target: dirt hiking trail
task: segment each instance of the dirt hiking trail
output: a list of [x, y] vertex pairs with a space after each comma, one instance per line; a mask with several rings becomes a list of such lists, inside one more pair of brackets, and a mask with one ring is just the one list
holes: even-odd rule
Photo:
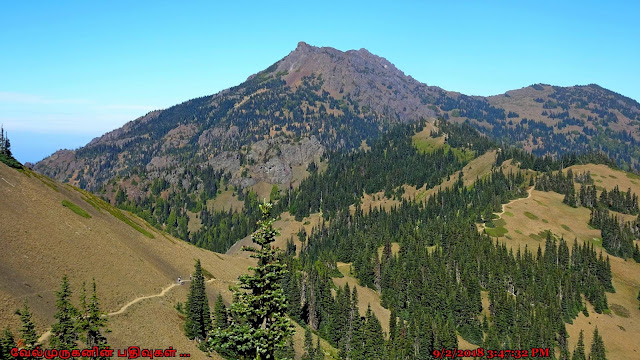
[[[175, 287], [182, 285], [187, 282], [191, 282], [191, 280], [182, 280], [182, 284], [174, 283], [165, 288], [158, 294], [138, 297], [134, 299], [128, 303], [122, 306], [119, 310], [102, 315], [104, 317], [111, 316], [115, 316], [123, 313], [131, 306], [143, 300], [160, 297], [164, 297], [166, 294], [168, 292]], [[49, 330], [42, 334], [38, 339], [38, 343], [41, 344], [48, 340], [51, 335], [51, 331]], [[235, 283], [238, 281], [234, 281], [219, 279], [211, 278], [213, 279], [206, 280], [205, 283], [210, 283], [216, 281]]]
[[[501, 208], [501, 212], [497, 213], [493, 213], [496, 215], [500, 218], [504, 214], [505, 210], [505, 206], [506, 206], [515, 202], [522, 200], [531, 198], [532, 194], [532, 192], [535, 188], [535, 186], [532, 186], [526, 190], [528, 194], [526, 198], [518, 198], [511, 201], [502, 205]], [[481, 231], [485, 229], [485, 225], [486, 224], [483, 223], [479, 224], [479, 226]]]

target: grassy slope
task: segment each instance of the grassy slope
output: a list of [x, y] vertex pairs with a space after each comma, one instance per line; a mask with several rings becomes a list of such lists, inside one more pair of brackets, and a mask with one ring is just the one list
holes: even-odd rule
[[351, 263], [342, 263], [338, 262], [338, 270], [345, 276], [341, 278], [333, 278], [334, 284], [342, 288], [348, 283], [351, 290], [355, 286], [357, 287], [358, 297], [358, 307], [361, 315], [364, 316], [369, 305], [374, 313], [378, 318], [381, 324], [383, 331], [388, 335], [389, 329], [390, 311], [380, 305], [380, 295], [374, 290], [370, 288], [358, 285], [358, 280], [351, 275]]
[[[314, 213], [300, 221], [296, 221], [294, 217], [287, 212], [283, 212], [277, 221], [274, 222], [274, 228], [278, 230], [279, 234], [276, 238], [276, 240], [273, 245], [282, 249], [286, 249], [287, 240], [293, 237], [298, 253], [300, 252], [302, 245], [297, 236], [297, 234], [303, 226], [308, 234], [311, 234], [312, 228], [319, 225], [322, 219], [320, 213]], [[226, 254], [241, 257], [249, 257], [248, 253], [241, 250], [243, 246], [253, 246], [250, 236], [248, 236], [237, 242], [228, 250]]]
[[[492, 167], [495, 162], [497, 154], [496, 151], [490, 151], [470, 161], [462, 170], [464, 184], [468, 186], [472, 185], [478, 178], [481, 178], [490, 174]], [[403, 194], [403, 198], [417, 201], [426, 200], [433, 194], [442, 189], [452, 186], [457, 180], [459, 176], [459, 172], [456, 172], [449, 177], [449, 179], [443, 179], [443, 181], [440, 185], [426, 190], [426, 185], [421, 188], [417, 189], [413, 186], [405, 185], [405, 193]]]
[[[515, 248], [527, 246], [535, 252], [538, 246], [544, 247], [544, 237], [540, 237], [541, 231], [549, 230], [557, 236], [564, 236], [571, 246], [574, 239], [584, 242], [592, 242], [606, 257], [606, 251], [601, 248], [600, 232], [588, 226], [590, 210], [583, 208], [572, 208], [562, 203], [563, 196], [553, 192], [533, 191], [531, 198], [515, 200], [504, 206], [505, 212], [502, 217], [505, 223], [504, 227], [508, 230], [506, 236], [501, 238], [507, 245]], [[608, 351], [608, 358], [615, 359], [630, 358], [629, 354], [640, 354], [640, 346], [635, 339], [640, 338], [640, 312], [636, 298], [640, 285], [640, 265], [631, 260], [626, 261], [618, 257], [610, 256], [613, 275], [613, 283], [617, 293], [607, 294], [609, 306], [618, 309], [610, 314], [597, 314], [589, 304], [590, 318], [580, 314], [573, 324], [567, 326], [570, 337], [569, 342], [571, 351], [575, 347], [580, 329], [584, 329], [587, 348], [589, 350], [593, 330], [597, 325]], [[625, 189], [632, 179], [623, 172], [613, 170], [603, 165], [586, 165], [572, 167], [574, 172], [590, 170], [592, 174], [604, 175], [594, 178], [604, 180], [600, 185], [607, 188], [613, 188], [616, 184]], [[640, 187], [636, 188], [631, 190], [640, 193]], [[627, 312], [629, 317], [620, 316]], [[527, 216], [525, 212], [535, 215]]]
[[[0, 235], [4, 249], [0, 254], [0, 312], [0, 327], [8, 326], [16, 333], [20, 321], [13, 313], [27, 298], [34, 314], [34, 321], [39, 334], [44, 333], [54, 321], [55, 305], [55, 293], [64, 274], [69, 275], [74, 295], [72, 301], [77, 304], [80, 285], [95, 278], [102, 310], [106, 312], [114, 312], [138, 297], [156, 295], [175, 281], [180, 274], [185, 279], [193, 269], [194, 258], [201, 259], [203, 268], [215, 277], [207, 286], [211, 307], [218, 293], [222, 293], [225, 301], [231, 302], [231, 293], [228, 288], [253, 263], [252, 259], [223, 255], [197, 248], [185, 242], [159, 232], [140, 219], [128, 213], [123, 212], [129, 219], [152, 234], [155, 238], [149, 238], [113, 216], [101, 206], [95, 206], [97, 199], [84, 200], [85, 194], [70, 186], [57, 183], [29, 172], [21, 173], [0, 163]], [[175, 286], [163, 296], [143, 300], [130, 306], [123, 313], [109, 317], [109, 328], [114, 331], [107, 336], [112, 348], [123, 348], [134, 345], [144, 348], [166, 348], [171, 345], [180, 352], [189, 352], [197, 358], [203, 356], [194, 343], [182, 335], [183, 320], [174, 308], [176, 302], [185, 302], [188, 286]], [[83, 218], [61, 205], [62, 200], [69, 200], [90, 214], [92, 218]], [[299, 354], [302, 350], [304, 332], [298, 326], [295, 347]], [[327, 352], [335, 353], [335, 349], [323, 343]]]
[[[547, 229], [571, 242], [576, 238], [580, 241], [592, 241], [599, 246], [599, 231], [588, 228], [589, 211], [583, 208], [575, 209], [562, 204], [562, 196], [551, 192], [541, 192], [533, 190], [531, 198], [516, 200], [504, 206], [505, 211], [502, 217], [508, 238], [502, 237], [507, 244], [514, 247], [527, 245], [534, 252], [538, 245], [545, 246], [539, 232]], [[640, 313], [637, 309], [636, 297], [640, 283], [640, 265], [630, 261], [626, 262], [616, 257], [611, 257], [612, 268], [614, 275], [615, 294], [607, 294], [610, 306], [618, 305], [619, 313], [629, 312], [629, 318], [622, 317], [613, 312], [609, 315], [596, 314], [589, 304], [591, 316], [587, 318], [581, 314], [568, 329], [570, 336], [570, 349], [575, 346], [580, 328], [584, 330], [587, 335], [585, 340], [589, 349], [593, 328], [597, 325], [604, 338], [609, 358], [624, 358], [631, 353], [640, 351], [631, 339], [640, 336]], [[345, 277], [333, 279], [336, 286], [343, 286], [347, 282], [351, 288], [354, 284], [358, 287], [360, 311], [363, 315], [370, 303], [375, 315], [380, 319], [384, 331], [388, 331], [389, 311], [381, 306], [379, 295], [371, 289], [357, 285], [357, 280], [349, 274], [350, 264], [339, 263], [339, 269]], [[613, 170], [603, 165], [582, 165], [572, 167], [574, 173], [590, 170], [599, 185], [611, 190], [617, 183], [623, 191], [628, 187], [640, 195], [640, 178]], [[284, 247], [289, 236], [293, 235], [297, 245], [301, 246], [295, 235], [303, 225], [310, 234], [311, 227], [319, 223], [319, 214], [315, 214], [299, 223], [286, 212], [276, 224], [281, 233], [278, 242], [278, 246]], [[489, 174], [496, 157], [496, 152], [490, 152], [471, 161], [463, 170], [463, 178], [466, 185], [471, 185], [477, 179]], [[425, 199], [439, 189], [449, 186], [457, 179], [457, 173], [437, 187], [430, 189], [417, 189], [405, 185], [405, 199]], [[383, 192], [373, 194], [364, 194], [362, 208], [366, 212], [370, 206], [388, 209], [400, 202], [383, 197]], [[437, 143], [428, 137], [430, 130], [416, 134], [413, 144], [426, 143]], [[509, 160], [501, 165], [502, 172], [518, 171], [518, 167]], [[459, 337], [459, 348], [464, 349], [472, 349], [478, 347]], [[488, 314], [488, 296], [483, 292], [483, 313]], [[238, 253], [240, 246], [235, 246], [231, 253]], [[529, 177], [536, 174], [532, 171], [524, 171]], [[246, 238], [240, 244], [250, 244], [250, 240]], [[525, 212], [533, 214], [532, 218], [526, 216]], [[394, 244], [394, 252], [398, 250], [398, 244]]]
[[437, 130], [437, 128], [433, 122], [428, 122], [424, 129], [417, 133], [412, 137], [412, 144], [419, 150], [423, 152], [430, 152], [441, 147], [445, 144], [445, 136], [435, 137], [431, 137], [431, 131]]

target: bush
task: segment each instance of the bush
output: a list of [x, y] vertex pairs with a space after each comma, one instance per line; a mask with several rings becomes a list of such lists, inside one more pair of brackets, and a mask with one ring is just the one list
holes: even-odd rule
[[62, 205], [68, 208], [74, 212], [75, 213], [83, 217], [87, 218], [91, 218], [91, 215], [88, 213], [83, 209], [78, 206], [67, 200], [62, 200]]
[[24, 168], [20, 162], [19, 162], [14, 158], [5, 154], [0, 153], [0, 161], [13, 168], [20, 169]]

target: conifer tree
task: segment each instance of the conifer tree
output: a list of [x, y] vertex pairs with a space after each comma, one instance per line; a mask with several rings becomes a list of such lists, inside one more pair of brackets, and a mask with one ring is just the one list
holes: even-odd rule
[[315, 355], [314, 356], [314, 360], [325, 360], [324, 353], [322, 350], [320, 343], [320, 338], [318, 335], [317, 340], [316, 347], [314, 351]]
[[10, 351], [15, 345], [15, 341], [13, 335], [8, 327], [6, 327], [0, 339], [0, 360], [14, 360], [15, 358], [11, 355]]
[[6, 139], [4, 130], [3, 126], [0, 125], [0, 154], [6, 154]]
[[597, 325], [594, 331], [589, 360], [606, 360], [605, 349], [604, 343], [602, 337], [599, 335]]
[[228, 316], [227, 309], [223, 301], [221, 293], [219, 293], [214, 306], [214, 329], [224, 329], [228, 327]]
[[15, 311], [16, 315], [19, 315], [22, 325], [20, 329], [20, 339], [23, 344], [25, 349], [34, 349], [36, 346], [38, 340], [38, 336], [35, 330], [35, 326], [32, 320], [32, 314], [28, 306], [26, 298], [22, 309]]
[[302, 357], [303, 360], [313, 360], [314, 358], [314, 353], [312, 335], [310, 330], [307, 326], [305, 329], [304, 340], [304, 351], [305, 351]]
[[572, 357], [571, 359], [574, 360], [586, 360], [584, 342], [584, 333], [582, 329], [580, 332], [578, 341]]
[[285, 347], [293, 333], [291, 322], [286, 316], [286, 299], [280, 283], [287, 271], [286, 266], [280, 262], [279, 255], [280, 250], [270, 246], [278, 232], [273, 227], [274, 221], [271, 217], [272, 204], [265, 202], [259, 206], [263, 217], [258, 223], [258, 229], [252, 235], [252, 239], [260, 248], [246, 247], [242, 250], [253, 252], [252, 256], [258, 260], [257, 266], [248, 268], [253, 271], [252, 275], [243, 275], [239, 277], [240, 286], [244, 291], [234, 288], [234, 301], [230, 306], [231, 322], [227, 329], [215, 329], [211, 344], [216, 349], [225, 354], [232, 353], [235, 359], [273, 359], [277, 349]]
[[9, 166], [20, 169], [22, 166], [13, 156], [11, 150], [11, 146], [10, 141], [7, 135], [2, 126], [0, 126], [0, 162], [3, 162]]
[[[97, 295], [95, 279], [94, 278], [92, 286], [92, 295], [87, 304], [85, 286], [83, 283], [80, 304], [80, 309], [78, 318], [77, 327], [80, 333], [79, 335], [85, 343], [87, 348], [92, 348], [95, 346], [102, 349], [108, 346], [106, 337], [102, 331], [109, 332], [109, 331], [106, 327], [108, 321], [103, 312], [99, 308], [99, 301]], [[106, 359], [102, 357], [98, 357], [95, 359]]]
[[191, 340], [195, 339], [200, 342], [206, 339], [211, 329], [212, 325], [208, 300], [205, 289], [205, 282], [200, 261], [198, 258], [195, 265], [195, 272], [191, 283], [187, 300], [185, 307], [186, 319], [184, 329], [187, 336]]
[[384, 338], [381, 325], [379, 321], [372, 311], [370, 305], [369, 305], [365, 316], [366, 322], [363, 329], [364, 343], [365, 359], [381, 359], [382, 354], [377, 349], [382, 349], [381, 344], [384, 344]]
[[293, 341], [293, 337], [290, 337], [285, 347], [276, 349], [275, 354], [275, 359], [280, 360], [291, 360], [295, 359], [295, 351]]
[[397, 322], [396, 318], [397, 318], [395, 310], [395, 307], [392, 307], [390, 312], [389, 327], [389, 341], [391, 342], [396, 338], [397, 328]]
[[11, 157], [13, 156], [11, 151], [10, 149], [11, 147], [9, 138], [7, 136], [4, 141], [4, 148], [3, 150], [5, 155], [9, 156], [7, 157]]
[[77, 349], [76, 341], [78, 340], [78, 335], [76, 329], [76, 320], [78, 311], [71, 303], [71, 297], [72, 293], [70, 287], [68, 277], [65, 275], [62, 280], [60, 290], [56, 293], [58, 300], [57, 298], [56, 306], [58, 311], [53, 317], [58, 321], [53, 324], [51, 331], [51, 338], [50, 343], [51, 347], [59, 349]]

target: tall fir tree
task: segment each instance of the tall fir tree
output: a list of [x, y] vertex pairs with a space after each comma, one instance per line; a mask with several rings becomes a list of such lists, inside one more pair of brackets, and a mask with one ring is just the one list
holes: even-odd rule
[[[108, 320], [100, 310], [96, 287], [95, 278], [92, 284], [92, 295], [87, 303], [85, 285], [82, 286], [80, 301], [80, 306], [77, 327], [80, 338], [84, 341], [87, 348], [92, 348], [96, 346], [101, 349], [108, 347], [107, 339], [103, 332], [110, 332], [106, 327]], [[91, 359], [97, 359], [101, 360], [107, 358], [101, 357], [95, 357]]]
[[304, 353], [302, 357], [303, 360], [312, 360], [314, 359], [314, 355], [313, 342], [312, 335], [310, 330], [307, 326], [305, 329], [304, 340]]
[[51, 347], [59, 349], [76, 349], [77, 347], [78, 334], [76, 330], [76, 319], [79, 311], [72, 305], [71, 300], [72, 291], [71, 291], [67, 275], [64, 275], [61, 284], [60, 290], [56, 293], [57, 297], [56, 308], [57, 306], [57, 313], [53, 316], [57, 321], [53, 325], [51, 329], [51, 337], [50, 343]]
[[38, 338], [37, 334], [35, 330], [35, 326], [32, 320], [32, 314], [28, 306], [26, 298], [22, 309], [16, 311], [16, 315], [18, 315], [21, 321], [20, 336], [19, 342], [22, 344], [25, 349], [34, 349], [37, 344]]
[[219, 293], [216, 299], [214, 306], [214, 312], [213, 314], [214, 318], [213, 329], [226, 329], [228, 326], [228, 314], [227, 309], [223, 301], [221, 293]]
[[231, 320], [229, 328], [224, 329], [216, 329], [210, 345], [224, 354], [232, 353], [235, 359], [274, 359], [276, 350], [287, 346], [293, 331], [291, 321], [286, 316], [287, 305], [285, 296], [280, 284], [286, 273], [286, 265], [280, 262], [279, 249], [270, 247], [278, 232], [273, 227], [274, 221], [271, 217], [272, 204], [265, 202], [259, 206], [263, 217], [258, 223], [258, 228], [252, 235], [252, 240], [261, 248], [246, 247], [242, 249], [254, 253], [250, 256], [258, 260], [257, 266], [248, 268], [253, 271], [252, 275], [245, 274], [239, 277], [240, 287], [244, 291], [234, 288], [234, 301], [230, 307]]
[[194, 276], [191, 283], [187, 301], [185, 305], [186, 319], [184, 329], [186, 334], [189, 339], [195, 339], [199, 342], [206, 340], [212, 327], [212, 323], [207, 295], [205, 289], [205, 282], [201, 266], [200, 259], [196, 260]]
[[584, 333], [582, 329], [580, 332], [578, 341], [575, 349], [573, 353], [572, 360], [586, 360], [584, 341]]
[[293, 337], [290, 337], [285, 346], [280, 348], [276, 349], [275, 354], [275, 359], [282, 360], [294, 360], [295, 358], [295, 352], [293, 340]]
[[12, 167], [20, 169], [22, 166], [13, 156], [11, 150], [11, 146], [10, 141], [6, 133], [0, 124], [0, 161]]
[[320, 336], [318, 336], [317, 339], [316, 347], [314, 351], [314, 359], [312, 360], [324, 360], [325, 358], [324, 353], [321, 347], [320, 342]]
[[372, 311], [369, 304], [365, 318], [365, 324], [363, 333], [365, 337], [364, 342], [365, 359], [382, 359], [382, 354], [380, 350], [385, 348], [380, 344], [384, 344], [384, 337], [381, 325], [379, 321]]
[[605, 349], [604, 343], [602, 338], [599, 334], [597, 326], [596, 327], [593, 334], [593, 338], [591, 346], [591, 350], [589, 360], [606, 360]]

